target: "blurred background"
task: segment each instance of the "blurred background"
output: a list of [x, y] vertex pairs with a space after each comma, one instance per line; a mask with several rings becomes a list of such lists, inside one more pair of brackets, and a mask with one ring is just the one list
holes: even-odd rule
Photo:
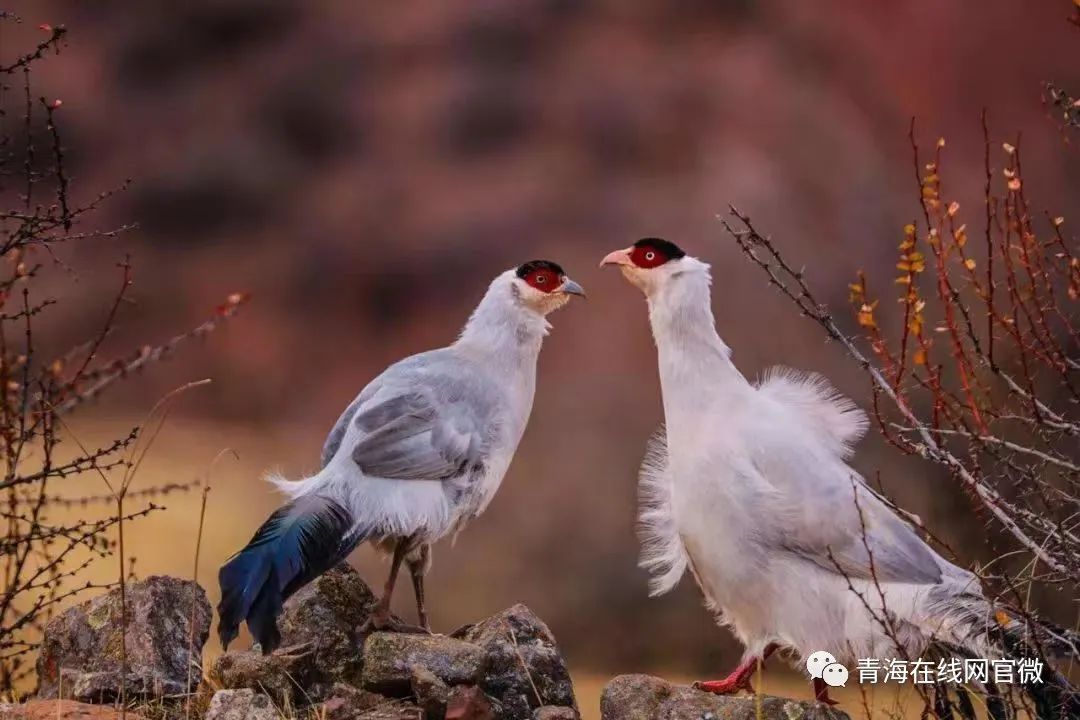
[[[1070, 0], [999, 0], [795, 3], [782, 0], [549, 0], [369, 3], [323, 0], [60, 1], [7, 0], [23, 24], [5, 24], [0, 40], [5, 56], [27, 51], [43, 38], [38, 23], [68, 26], [68, 48], [36, 70], [37, 90], [60, 99], [74, 195], [83, 198], [132, 178], [133, 184], [92, 221], [102, 227], [137, 221], [137, 231], [76, 247], [64, 259], [79, 281], [58, 283], [66, 311], [42, 321], [60, 345], [88, 340], [100, 325], [119, 281], [116, 261], [132, 254], [135, 300], [107, 345], [118, 352], [196, 325], [231, 291], [250, 291], [252, 302], [224, 328], [71, 420], [86, 445], [122, 434], [173, 386], [206, 376], [214, 383], [183, 397], [134, 486], [197, 478], [224, 447], [238, 454], [216, 464], [198, 575], [216, 603], [216, 570], [279, 502], [260, 474], [273, 468], [293, 477], [316, 469], [322, 440], [342, 409], [375, 374], [400, 357], [450, 342], [494, 274], [532, 258], [557, 259], [590, 295], [557, 314], [541, 357], [536, 403], [528, 430], [498, 498], [456, 543], [438, 546], [429, 590], [435, 628], [444, 632], [520, 601], [547, 619], [577, 673], [596, 677], [625, 671], [714, 676], [736, 661], [741, 649], [714, 624], [688, 578], [670, 597], [648, 600], [634, 532], [636, 470], [647, 438], [662, 417], [654, 354], [642, 298], [616, 274], [596, 269], [601, 256], [646, 234], [667, 237], [713, 265], [717, 322], [741, 369], [752, 377], [774, 363], [821, 371], [865, 407], [870, 393], [856, 366], [767, 286], [766, 278], [742, 258], [715, 218], [731, 203], [748, 212], [848, 323], [846, 286], [860, 268], [887, 290], [903, 228], [920, 209], [907, 131], [913, 116], [924, 149], [946, 138], [944, 188], [977, 225], [982, 212], [982, 108], [989, 110], [994, 153], [1022, 133], [1026, 186], [1049, 213], [1075, 216], [1080, 166], [1040, 102], [1043, 80], [1080, 88]], [[870, 438], [855, 462], [954, 546], [967, 564], [989, 560], [1001, 550], [948, 478]], [[199, 498], [169, 497], [169, 510], [130, 527], [137, 574], [191, 574]], [[384, 570], [365, 548], [351, 559], [372, 583], [381, 583]], [[1045, 598], [1050, 614], [1068, 612], [1069, 598]], [[411, 618], [411, 595], [401, 591], [397, 608]]]

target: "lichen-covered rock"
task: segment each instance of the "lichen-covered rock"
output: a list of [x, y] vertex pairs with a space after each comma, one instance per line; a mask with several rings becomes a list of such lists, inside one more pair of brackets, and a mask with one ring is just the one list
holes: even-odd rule
[[324, 693], [328, 698], [320, 704], [312, 716], [326, 720], [351, 720], [361, 716], [367, 719], [369, 711], [386, 709], [388, 703], [398, 708], [401, 704], [376, 694], [348, 685], [338, 683]]
[[310, 649], [303, 646], [290, 646], [281, 648], [270, 656], [250, 651], [231, 651], [219, 656], [212, 665], [210, 676], [218, 686], [224, 689], [251, 689], [264, 693], [279, 704], [299, 704], [305, 700], [306, 688], [313, 685], [316, 674]]
[[404, 700], [388, 698], [349, 686], [338, 685], [328, 699], [316, 706], [305, 716], [313, 720], [431, 720], [417, 705]]
[[337, 683], [360, 685], [363, 657], [356, 630], [367, 618], [377, 600], [356, 571], [344, 562], [316, 579], [288, 600], [278, 621], [283, 643], [273, 654], [263, 656], [259, 651], [232, 651], [224, 654], [215, 661], [211, 674], [224, 689], [250, 688], [264, 692], [279, 702], [286, 700], [297, 706], [325, 700], [331, 687]]
[[601, 699], [601, 720], [699, 720], [708, 717], [726, 720], [850, 720], [845, 713], [817, 702], [798, 701], [770, 696], [758, 698], [746, 696], [719, 696], [684, 686], [677, 686], [658, 678], [645, 675], [623, 675], [615, 678], [604, 688]]
[[577, 710], [571, 707], [561, 706], [544, 706], [537, 709], [534, 713], [533, 720], [580, 720], [580, 715]]
[[289, 646], [304, 646], [310, 654], [309, 659], [311, 667], [318, 676], [311, 681], [360, 683], [363, 659], [356, 633], [357, 629], [368, 617], [378, 600], [357, 572], [346, 563], [341, 563], [303, 588], [287, 601], [277, 623], [282, 636], [282, 650], [287, 650]]
[[424, 666], [417, 665], [412, 668], [411, 679], [411, 688], [417, 704], [423, 711], [425, 720], [441, 720], [445, 717], [446, 708], [450, 693], [450, 687]]
[[[194, 582], [163, 576], [153, 576], [126, 586], [127, 625], [126, 632], [126, 698], [154, 698], [187, 693], [200, 680], [201, 652], [209, 633], [211, 612], [204, 590]], [[120, 695], [122, 631], [120, 588], [72, 607], [46, 624], [37, 665], [39, 697], [45, 699], [62, 697], [89, 702], [110, 702]]]
[[[60, 717], [66, 720], [114, 720], [121, 715], [115, 707], [80, 703], [73, 700], [53, 700], [32, 700], [22, 704], [10, 704], [0, 703], [0, 720], [55, 720]], [[141, 715], [128, 711], [126, 715], [127, 720], [145, 720]]]
[[484, 652], [474, 644], [444, 636], [415, 634], [377, 632], [369, 636], [365, 642], [363, 665], [363, 688], [390, 696], [403, 697], [410, 694], [414, 667], [422, 666], [447, 685], [474, 684], [478, 682], [484, 667]]
[[462, 638], [483, 648], [485, 659], [485, 668], [480, 684], [484, 692], [498, 701], [507, 720], [531, 720], [536, 709], [545, 706], [561, 706], [577, 708], [571, 679], [564, 660], [548, 627], [524, 605], [518, 604], [477, 624], [459, 631]]
[[279, 714], [273, 703], [269, 697], [249, 689], [238, 689], [234, 690], [221, 690], [215, 693], [211, 701], [204, 720], [279, 720]]
[[478, 687], [462, 685], [453, 688], [448, 699], [445, 716], [445, 720], [501, 720], [506, 717], [500, 707]]

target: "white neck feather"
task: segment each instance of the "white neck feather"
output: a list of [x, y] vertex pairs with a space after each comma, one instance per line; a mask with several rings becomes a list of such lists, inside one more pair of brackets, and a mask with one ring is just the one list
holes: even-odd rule
[[717, 333], [711, 306], [709, 265], [688, 256], [681, 261], [685, 268], [662, 283], [648, 296], [650, 323], [658, 350], [660, 374], [668, 423], [679, 422], [675, 416], [680, 411], [693, 411], [704, 403], [711, 402], [717, 393], [741, 392], [752, 387], [731, 361], [731, 351]]
[[535, 364], [544, 338], [551, 326], [542, 315], [524, 304], [514, 284], [515, 272], [511, 270], [496, 277], [464, 327], [454, 347], [460, 351], [483, 361], [512, 370], [517, 369], [535, 369]]

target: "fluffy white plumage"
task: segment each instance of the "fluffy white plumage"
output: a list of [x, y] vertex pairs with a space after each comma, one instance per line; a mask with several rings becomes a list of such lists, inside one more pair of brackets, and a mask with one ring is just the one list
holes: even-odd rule
[[651, 441], [640, 475], [642, 565], [652, 573], [652, 595], [670, 591], [689, 566], [710, 607], [746, 646], [746, 659], [759, 656], [770, 643], [793, 650], [799, 658], [824, 649], [851, 666], [860, 657], [899, 657], [901, 651], [915, 658], [934, 640], [986, 654], [991, 651], [986, 629], [996, 623], [974, 575], [946, 561], [925, 543], [845, 462], [868, 427], [866, 415], [820, 376], [781, 368], [770, 370], [758, 384], [750, 383], [732, 364], [729, 351], [716, 332], [711, 308], [709, 266], [687, 255], [650, 269], [633, 266], [630, 249], [611, 254], [604, 262], [619, 264], [627, 278], [645, 293], [658, 354], [666, 428]]

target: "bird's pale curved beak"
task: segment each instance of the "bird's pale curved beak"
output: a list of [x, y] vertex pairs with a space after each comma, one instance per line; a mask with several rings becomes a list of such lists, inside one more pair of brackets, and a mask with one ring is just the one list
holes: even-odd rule
[[587, 297], [584, 288], [576, 282], [568, 278], [566, 278], [561, 286], [557, 288], [557, 292], [570, 295], [576, 295], [583, 298]]
[[608, 265], [628, 266], [632, 264], [630, 257], [633, 248], [624, 248], [610, 253], [604, 257], [600, 264], [601, 268]]

